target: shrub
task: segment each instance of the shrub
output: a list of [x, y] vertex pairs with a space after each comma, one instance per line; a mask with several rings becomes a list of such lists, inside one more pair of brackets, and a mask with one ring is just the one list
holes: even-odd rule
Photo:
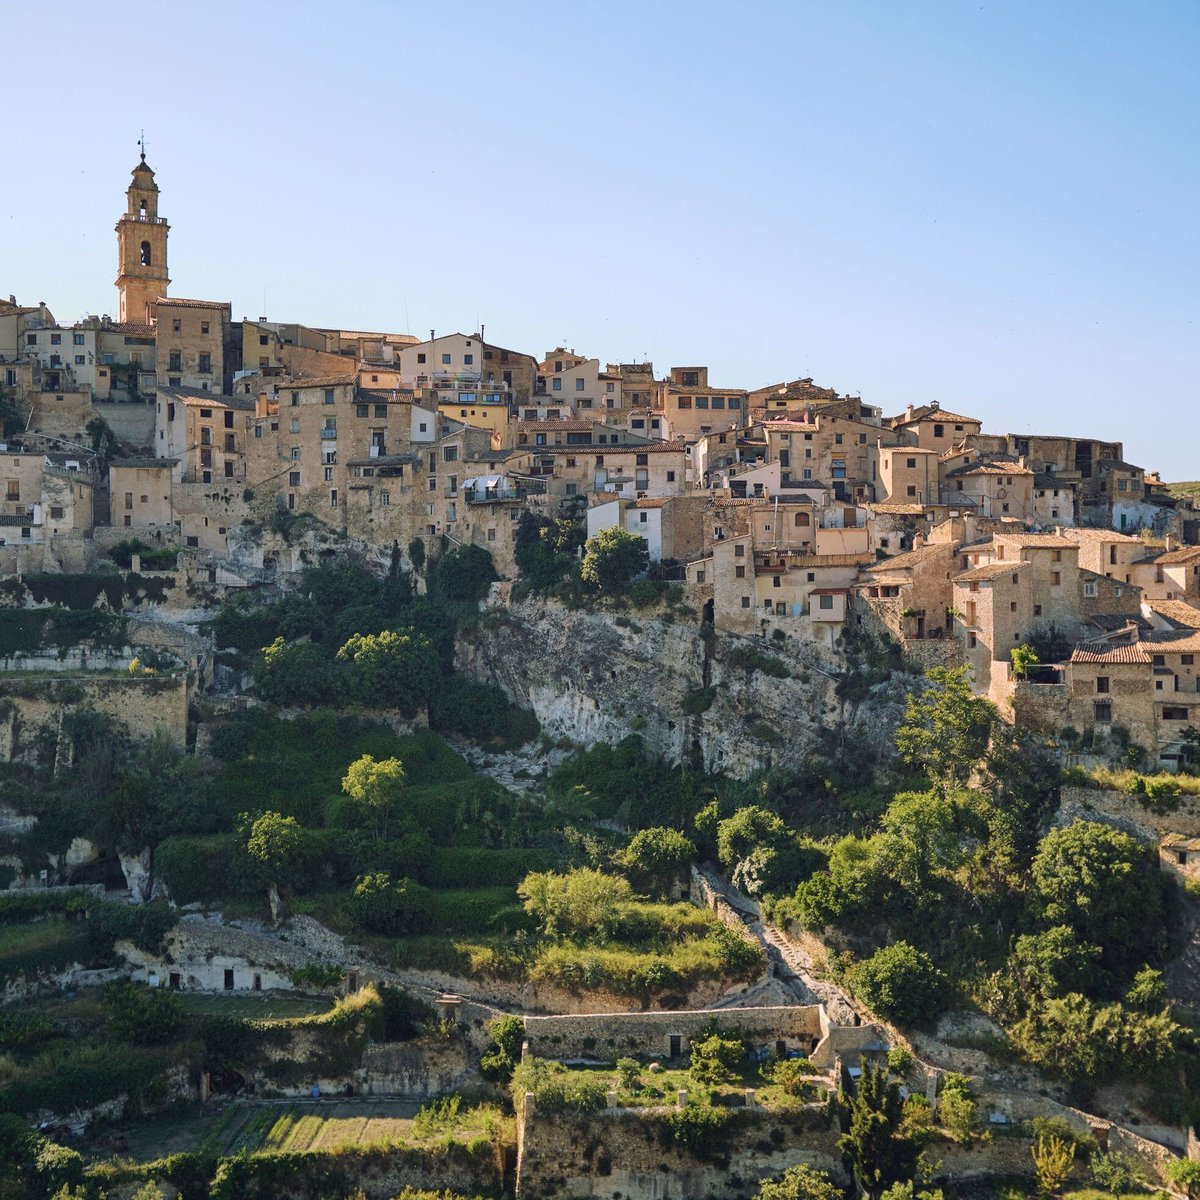
[[525, 1035], [525, 1026], [522, 1018], [511, 1015], [505, 1015], [493, 1019], [488, 1026], [488, 1034], [492, 1040], [490, 1045], [481, 1058], [481, 1070], [485, 1078], [499, 1082], [506, 1082], [512, 1078], [514, 1070], [521, 1059], [521, 1049]]
[[428, 898], [423, 888], [408, 879], [393, 880], [386, 872], [374, 872], [357, 877], [346, 907], [351, 920], [359, 928], [373, 932], [389, 934], [411, 933], [426, 926], [428, 917]]
[[726, 1129], [732, 1119], [732, 1114], [729, 1110], [693, 1104], [688, 1104], [671, 1112], [665, 1120], [671, 1140], [700, 1160], [710, 1160], [719, 1156], [724, 1147]]
[[603, 1076], [588, 1071], [572, 1071], [559, 1063], [539, 1059], [529, 1056], [517, 1065], [512, 1077], [512, 1091], [515, 1101], [519, 1103], [526, 1093], [532, 1093], [538, 1110], [546, 1112], [591, 1112], [603, 1109], [607, 1101], [607, 1083]]
[[775, 1063], [770, 1072], [771, 1082], [778, 1086], [788, 1095], [798, 1097], [808, 1094], [813, 1089], [813, 1080], [816, 1070], [807, 1059], [798, 1058], [781, 1060]]
[[1095, 1154], [1090, 1159], [1089, 1166], [1093, 1179], [1100, 1187], [1117, 1196], [1132, 1191], [1143, 1182], [1136, 1163], [1130, 1156], [1115, 1151]]
[[690, 1062], [689, 1073], [698, 1083], [711, 1084], [727, 1082], [735, 1078], [738, 1070], [745, 1061], [746, 1055], [745, 1048], [740, 1039], [725, 1037], [715, 1033], [704, 1039], [693, 1041], [690, 1047]]
[[935, 1019], [942, 1009], [946, 992], [943, 978], [927, 955], [903, 940], [883, 948], [853, 968], [850, 979], [854, 992], [878, 1015], [903, 1025], [925, 1024]]

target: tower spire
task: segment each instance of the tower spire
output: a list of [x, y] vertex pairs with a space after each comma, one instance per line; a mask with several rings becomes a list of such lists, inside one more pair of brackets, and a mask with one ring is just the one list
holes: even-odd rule
[[138, 143], [140, 151], [140, 159], [143, 164], [146, 160], [144, 130], [142, 128]]

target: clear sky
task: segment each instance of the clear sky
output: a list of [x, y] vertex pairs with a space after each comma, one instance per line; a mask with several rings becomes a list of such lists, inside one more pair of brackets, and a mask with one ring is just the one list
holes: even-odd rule
[[1121, 438], [1129, 458], [1170, 478], [1200, 478], [1200, 4], [1193, 0], [938, 2], [923, 0], [730, 3], [607, 0], [289, 3], [78, 3], [8, 6], [2, 17], [9, 130], [1, 208], [0, 292], [49, 303], [61, 321], [116, 309], [116, 223], [143, 125], [170, 230], [172, 293], [233, 302], [234, 316], [419, 333], [486, 328], [489, 340], [539, 355], [560, 343], [608, 362], [652, 359], [656, 368], [708, 363], [715, 384], [754, 387], [805, 375], [893, 411], [932, 400], [983, 419], [988, 430]]

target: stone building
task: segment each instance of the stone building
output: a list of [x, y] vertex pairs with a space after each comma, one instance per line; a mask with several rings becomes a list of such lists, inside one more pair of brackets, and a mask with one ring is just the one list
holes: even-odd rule
[[667, 380], [660, 384], [656, 406], [665, 416], [673, 436], [690, 443], [711, 432], [739, 428], [746, 424], [748, 412], [748, 394], [745, 389], [712, 387], [709, 383], [707, 367], [672, 367]]
[[158, 212], [159, 189], [143, 152], [139, 164], [135, 166], [127, 193], [127, 207], [117, 224], [119, 268], [116, 283], [119, 294], [119, 322], [154, 324], [158, 299], [167, 295], [170, 282], [167, 263], [168, 222]]
[[228, 353], [232, 348], [231, 305], [227, 303], [163, 297], [157, 301], [156, 344], [156, 359], [159, 382], [174, 388], [191, 388], [203, 391], [224, 392], [231, 388], [235, 365]]
[[140, 531], [159, 532], [173, 529], [176, 523], [174, 499], [175, 468], [180, 464], [176, 458], [130, 457], [110, 461], [108, 473], [111, 524]]
[[909, 405], [904, 413], [885, 422], [889, 428], [904, 435], [919, 447], [941, 453], [963, 443], [969, 438], [981, 432], [982, 422], [977, 418], [962, 415], [942, 409], [938, 401], [917, 407]]

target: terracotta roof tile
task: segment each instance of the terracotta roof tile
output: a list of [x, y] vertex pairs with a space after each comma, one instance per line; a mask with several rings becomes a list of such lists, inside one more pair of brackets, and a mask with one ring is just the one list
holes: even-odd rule
[[957, 583], [985, 582], [993, 580], [1007, 573], [1017, 572], [1027, 564], [1020, 562], [996, 562], [988, 564], [984, 564], [970, 569], [954, 577], [953, 582]]
[[1200, 609], [1184, 601], [1148, 598], [1142, 602], [1158, 615], [1186, 629], [1200, 629]]
[[207, 309], [231, 309], [231, 303], [171, 297], [164, 296], [158, 298], [156, 302], [158, 307], [177, 307]]
[[1078, 644], [1072, 652], [1070, 661], [1074, 663], [1150, 665], [1150, 658], [1140, 644], [1134, 643], [1114, 646], [1106, 642], [1091, 642]]

